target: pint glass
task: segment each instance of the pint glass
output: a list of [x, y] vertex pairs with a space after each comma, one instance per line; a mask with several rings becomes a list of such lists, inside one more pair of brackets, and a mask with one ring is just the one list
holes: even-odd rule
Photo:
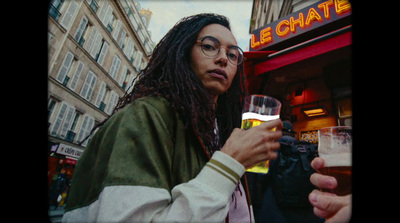
[[328, 175], [335, 177], [338, 183], [337, 188], [332, 190], [322, 189], [322, 191], [331, 192], [341, 196], [349, 194], [352, 192], [352, 185], [351, 181], [352, 169], [352, 128], [349, 126], [340, 126], [334, 127], [325, 128], [318, 130], [318, 152], [320, 157], [324, 159], [325, 163], [324, 168], [320, 169], [319, 171], [321, 174]]
[[[245, 99], [243, 111], [242, 116], [242, 120], [241, 129], [248, 129], [257, 126], [264, 122], [276, 119], [278, 119], [281, 107], [281, 103], [276, 99], [268, 96], [260, 95], [248, 95]], [[268, 173], [269, 167], [269, 160], [261, 162], [254, 166], [249, 168], [245, 170], [249, 172], [260, 173], [264, 173], [264, 174]], [[275, 128], [271, 130], [271, 131], [275, 131]]]

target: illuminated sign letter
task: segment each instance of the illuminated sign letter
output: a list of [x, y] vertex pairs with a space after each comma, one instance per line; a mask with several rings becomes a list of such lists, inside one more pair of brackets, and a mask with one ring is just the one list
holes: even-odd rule
[[296, 27], [294, 26], [298, 25], [302, 28], [304, 29], [305, 27], [304, 21], [304, 17], [303, 13], [299, 13], [299, 19], [296, 20], [292, 17], [290, 17], [290, 29], [292, 33], [296, 33]]
[[312, 21], [314, 20], [318, 20], [320, 23], [324, 21], [323, 20], [322, 18], [314, 8], [310, 8], [306, 19], [306, 24], [309, 28], [310, 26]]
[[338, 15], [339, 15], [351, 9], [351, 4], [347, 1], [349, 0], [335, 0], [335, 10]]
[[[276, 27], [276, 31], [277, 35], [280, 35], [278, 36], [283, 37], [289, 34], [289, 25], [290, 25], [289, 21], [287, 20], [282, 20], [281, 23], [280, 21]], [[281, 31], [282, 29], [280, 28], [284, 25], [288, 26], [288, 27], [287, 27], [282, 31]]]
[[272, 42], [271, 27], [268, 27], [266, 28], [262, 30], [261, 29], [260, 36], [260, 41], [262, 45], [264, 45], [270, 42]]
[[330, 19], [330, 12], [329, 8], [332, 4], [333, 6], [333, 0], [328, 0], [330, 1], [327, 1], [318, 5], [318, 8], [325, 13], [324, 14], [324, 15], [326, 19]]
[[255, 49], [259, 47], [260, 47], [260, 42], [256, 40], [256, 37], [253, 33], [251, 36], [251, 48]]

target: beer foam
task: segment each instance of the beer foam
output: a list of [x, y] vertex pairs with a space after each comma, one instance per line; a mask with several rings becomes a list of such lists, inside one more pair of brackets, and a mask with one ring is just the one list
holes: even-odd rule
[[242, 114], [242, 120], [251, 119], [256, 119], [262, 121], [269, 121], [274, 120], [279, 118], [280, 117], [279, 113], [278, 115], [264, 115], [256, 113], [250, 112], [246, 112]]
[[350, 153], [340, 153], [336, 154], [319, 154], [319, 157], [323, 158], [325, 162], [325, 167], [340, 166], [352, 166], [352, 154]]

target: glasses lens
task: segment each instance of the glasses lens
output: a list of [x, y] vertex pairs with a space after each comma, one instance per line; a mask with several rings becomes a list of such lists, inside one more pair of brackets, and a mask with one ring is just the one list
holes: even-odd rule
[[201, 45], [203, 53], [208, 56], [212, 56], [212, 57], [217, 55], [219, 51], [219, 43], [215, 40], [211, 38], [204, 38], [202, 41], [202, 45]]
[[236, 47], [231, 47], [233, 48], [230, 48], [227, 55], [230, 62], [237, 65], [240, 64], [243, 60], [243, 54], [240, 48]]

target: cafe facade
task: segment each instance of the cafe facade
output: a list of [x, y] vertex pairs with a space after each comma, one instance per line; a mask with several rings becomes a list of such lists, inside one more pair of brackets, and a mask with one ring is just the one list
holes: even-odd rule
[[318, 129], [333, 126], [352, 126], [352, 90], [351, 86], [352, 78], [352, 25], [351, 21], [352, 11], [350, 2], [343, 0], [324, 0], [312, 4], [260, 27], [252, 31], [248, 52], [245, 52], [245, 72], [248, 84], [248, 90], [250, 94], [261, 94], [271, 96], [277, 99], [282, 103], [281, 114], [281, 120], [289, 120], [292, 124], [298, 140], [318, 143], [317, 133]]

